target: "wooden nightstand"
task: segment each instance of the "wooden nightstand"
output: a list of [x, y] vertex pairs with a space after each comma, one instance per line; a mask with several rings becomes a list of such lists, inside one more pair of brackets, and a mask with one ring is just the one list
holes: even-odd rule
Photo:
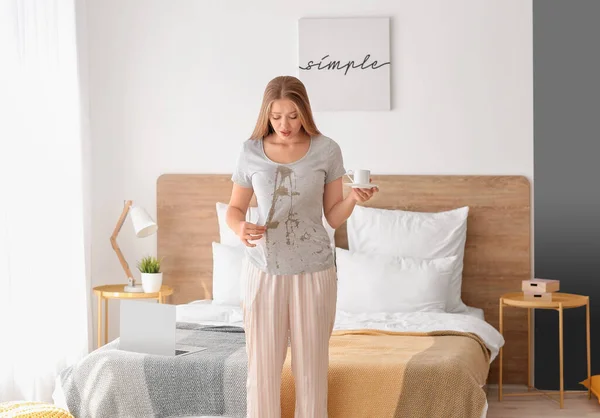
[[166, 303], [166, 297], [173, 294], [173, 289], [167, 285], [161, 286], [160, 292], [150, 293], [143, 293], [125, 292], [124, 289], [125, 285], [104, 285], [93, 288], [94, 293], [98, 296], [98, 325], [97, 329], [98, 337], [97, 347], [101, 347], [102, 335], [102, 300], [105, 304], [104, 330], [105, 340], [105, 344], [108, 340], [108, 299], [157, 299], [159, 303]]
[[[589, 297], [580, 295], [556, 292], [552, 294], [552, 301], [534, 300], [525, 300], [523, 292], [518, 293], [509, 293], [501, 296], [499, 302], [499, 332], [503, 335], [503, 310], [505, 306], [528, 309], [528, 392], [522, 393], [506, 394], [504, 396], [547, 395], [549, 393], [540, 391], [529, 392], [533, 388], [531, 382], [530, 354], [531, 346], [531, 309], [548, 309], [557, 310], [559, 314], [559, 345], [560, 367], [560, 408], [562, 409], [564, 405], [563, 348], [563, 310], [566, 309], [586, 306], [586, 332], [587, 354], [587, 368], [588, 380], [591, 375], [590, 326]], [[503, 348], [501, 347], [499, 353], [499, 385], [498, 392], [500, 402], [503, 398], [502, 385]], [[588, 398], [591, 399], [591, 390], [588, 390]]]

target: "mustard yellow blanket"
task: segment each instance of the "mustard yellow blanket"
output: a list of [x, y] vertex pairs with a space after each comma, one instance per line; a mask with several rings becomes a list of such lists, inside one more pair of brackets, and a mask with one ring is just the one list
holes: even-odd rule
[[[400, 417], [421, 418], [450, 417], [480, 418], [486, 401], [486, 395], [483, 389], [489, 371], [489, 353], [483, 341], [475, 334], [450, 331], [440, 331], [425, 333], [414, 333], [368, 330], [334, 331], [330, 341], [330, 351], [328, 408], [329, 418], [375, 418]], [[282, 418], [294, 417], [295, 391], [291, 368], [291, 353], [288, 353], [283, 372], [282, 389]]]

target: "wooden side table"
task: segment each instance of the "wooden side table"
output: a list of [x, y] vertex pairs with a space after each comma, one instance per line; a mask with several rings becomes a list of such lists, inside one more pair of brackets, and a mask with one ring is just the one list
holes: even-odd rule
[[102, 337], [102, 302], [104, 301], [105, 306], [104, 311], [104, 327], [105, 343], [108, 343], [108, 299], [157, 299], [159, 303], [166, 303], [166, 297], [173, 294], [173, 288], [167, 285], [162, 285], [159, 292], [152, 293], [134, 292], [125, 292], [124, 289], [125, 285], [104, 285], [102, 286], [94, 287], [93, 290], [98, 298], [98, 306], [97, 310], [98, 318], [97, 334], [98, 340], [97, 345], [98, 349], [101, 345]]
[[[564, 405], [563, 348], [563, 310], [566, 309], [586, 306], [586, 332], [587, 354], [587, 368], [588, 380], [591, 376], [590, 328], [589, 297], [580, 295], [556, 292], [552, 294], [552, 301], [532, 300], [525, 300], [523, 292], [517, 293], [510, 293], [502, 295], [499, 300], [499, 331], [503, 336], [503, 311], [505, 306], [527, 309], [528, 315], [528, 392], [523, 393], [503, 394], [502, 387], [503, 350], [502, 346], [499, 351], [499, 387], [498, 389], [499, 401], [502, 401], [503, 396], [549, 395], [541, 391], [529, 392], [533, 388], [531, 382], [531, 364], [530, 360], [531, 354], [531, 309], [550, 309], [558, 311], [559, 315], [559, 346], [560, 368], [560, 408], [562, 409]], [[588, 399], [591, 399], [591, 389], [588, 389]]]

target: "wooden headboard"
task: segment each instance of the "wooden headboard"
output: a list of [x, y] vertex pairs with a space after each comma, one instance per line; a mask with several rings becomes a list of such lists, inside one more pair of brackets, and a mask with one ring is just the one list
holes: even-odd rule
[[[461, 176], [409, 175], [373, 175], [372, 180], [382, 190], [365, 206], [425, 212], [437, 212], [469, 205], [463, 277], [462, 298], [467, 305], [484, 309], [486, 321], [498, 329], [498, 305], [500, 294], [521, 290], [521, 280], [531, 278], [530, 223], [530, 183], [524, 176]], [[173, 286], [175, 290], [170, 303], [179, 304], [212, 297], [212, 241], [219, 241], [215, 202], [228, 203], [232, 186], [229, 174], [166, 174], [158, 177], [157, 189], [158, 256], [163, 258], [164, 283]], [[505, 309], [505, 353], [504, 382], [525, 384], [527, 380], [527, 310]], [[336, 246], [347, 248], [346, 228], [344, 224], [336, 232]], [[497, 362], [493, 363], [489, 382], [497, 382]]]

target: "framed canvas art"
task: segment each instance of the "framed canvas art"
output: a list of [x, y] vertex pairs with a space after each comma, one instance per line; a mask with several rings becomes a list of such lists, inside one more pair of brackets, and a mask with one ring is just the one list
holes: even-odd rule
[[314, 111], [363, 111], [390, 110], [390, 77], [392, 64], [390, 60], [390, 18], [304, 18], [299, 20], [298, 28], [299, 34], [299, 62], [298, 75], [307, 88]]

